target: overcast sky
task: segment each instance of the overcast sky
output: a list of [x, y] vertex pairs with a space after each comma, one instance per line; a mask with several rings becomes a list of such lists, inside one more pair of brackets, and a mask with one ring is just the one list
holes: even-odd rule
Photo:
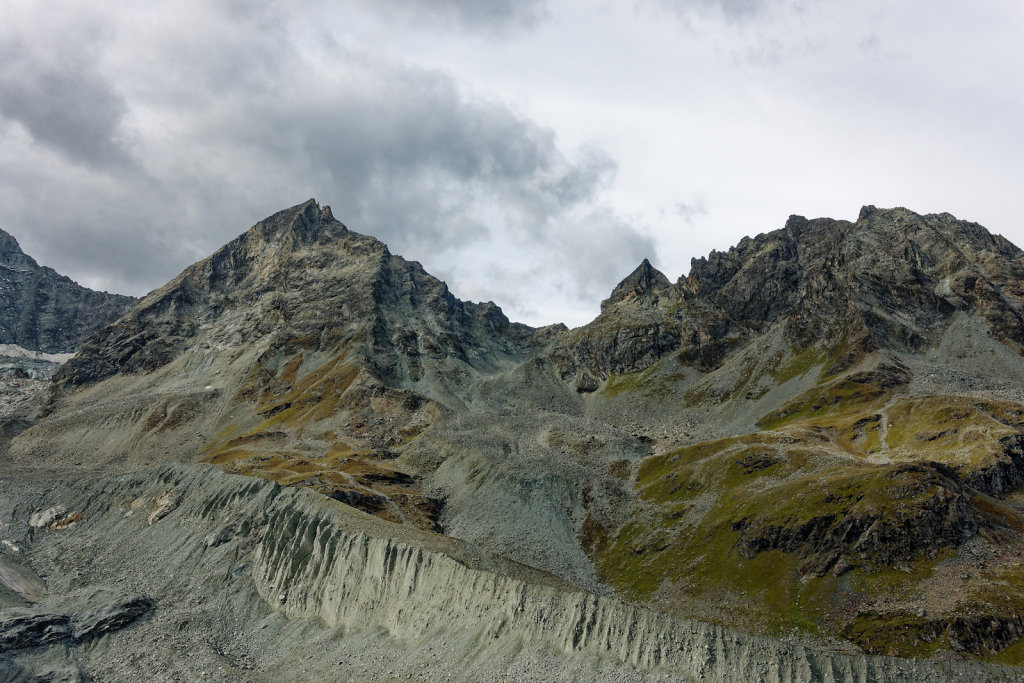
[[789, 214], [855, 219], [861, 205], [905, 206], [921, 213], [949, 211], [1024, 245], [1024, 4], [1002, 0], [630, 0], [357, 0], [338, 2], [5, 0], [0, 32], [0, 224], [36, 259], [90, 287], [140, 296], [271, 213], [314, 196], [353, 230], [374, 235], [442, 279], [463, 299], [496, 301], [514, 321], [579, 325], [596, 316], [601, 299], [646, 256], [673, 280], [689, 271], [690, 258], [782, 226]]

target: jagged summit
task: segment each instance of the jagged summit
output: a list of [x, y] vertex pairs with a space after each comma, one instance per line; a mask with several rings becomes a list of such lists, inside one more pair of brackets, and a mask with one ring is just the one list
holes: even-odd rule
[[[716, 368], [731, 353], [771, 328], [779, 328], [795, 349], [817, 344], [833, 347], [841, 343], [858, 348], [858, 355], [880, 349], [920, 352], [933, 345], [956, 314], [965, 314], [983, 321], [994, 337], [1020, 351], [1024, 346], [1024, 257], [1015, 245], [975, 223], [958, 220], [949, 214], [920, 215], [903, 208], [883, 209], [866, 206], [856, 222], [791, 215], [782, 229], [745, 238], [733, 247], [692, 261], [690, 274], [669, 287], [644, 263], [618, 286], [596, 321], [569, 335], [554, 355], [565, 378], [574, 377], [583, 368], [599, 377], [642, 369], [672, 349], [705, 370]], [[652, 288], [659, 292], [648, 311], [628, 310], [610, 304]], [[628, 328], [638, 333], [622, 334]]]
[[[342, 237], [347, 231], [347, 227], [335, 219], [329, 206], [322, 206], [312, 197], [305, 202], [278, 212], [258, 222], [250, 231], [259, 235], [265, 240], [286, 239], [294, 239], [300, 244], [307, 244], [318, 239]], [[239, 239], [246, 239], [247, 234], [243, 234]]]
[[[285, 255], [316, 245], [324, 245], [344, 238], [348, 233], [347, 228], [333, 217], [329, 206], [320, 207], [314, 198], [280, 211], [258, 222], [249, 229], [205, 259], [186, 269], [181, 275], [166, 286], [154, 292], [159, 297], [165, 297], [167, 288], [197, 287], [217, 289], [226, 286], [236, 286], [256, 271], [280, 264]], [[372, 243], [372, 249], [386, 252], [386, 246]]]
[[601, 306], [602, 310], [625, 299], [633, 297], [641, 298], [649, 296], [658, 290], [669, 289], [672, 285], [665, 275], [653, 267], [646, 257], [636, 269], [616, 286], [610, 297], [602, 302]]
[[157, 370], [198, 344], [207, 348], [238, 348], [261, 343], [274, 350], [285, 346], [321, 353], [359, 352], [374, 371], [389, 378], [416, 381], [422, 375], [422, 358], [450, 357], [485, 367], [494, 353], [513, 353], [532, 332], [525, 326], [512, 324], [494, 304], [473, 304], [456, 300], [444, 283], [425, 272], [419, 264], [391, 254], [383, 242], [349, 230], [313, 199], [269, 216], [207, 258], [187, 268], [165, 286], [149, 294], [125, 318], [87, 342], [81, 353], [63, 369], [57, 381], [72, 386], [95, 382], [116, 374], [135, 374]]

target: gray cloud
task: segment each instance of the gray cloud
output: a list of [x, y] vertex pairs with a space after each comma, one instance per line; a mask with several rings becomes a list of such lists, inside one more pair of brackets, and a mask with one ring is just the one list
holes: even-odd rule
[[829, 39], [815, 24], [821, 16], [832, 13], [832, 0], [637, 0], [641, 8], [653, 9], [655, 13], [671, 16], [694, 35], [712, 41], [716, 53], [729, 56], [737, 65], [777, 67], [786, 62], [805, 60], [812, 54], [820, 52], [828, 46]]
[[590, 205], [570, 214], [551, 227], [542, 238], [517, 255], [513, 244], [480, 245], [466, 255], [477, 261], [478, 267], [469, 273], [441, 268], [437, 272], [457, 279], [465, 295], [475, 300], [493, 300], [513, 307], [514, 311], [536, 322], [567, 322], [571, 324], [583, 324], [597, 315], [600, 301], [645, 258], [657, 260], [656, 245], [651, 236], [607, 207]]
[[731, 19], [748, 19], [767, 9], [773, 4], [779, 4], [774, 0], [656, 0], [660, 5], [682, 17], [686, 17], [695, 14], [716, 13]]
[[877, 33], [872, 32], [863, 38], [858, 44], [859, 48], [866, 51], [875, 51], [879, 49], [881, 44], [881, 40]]
[[[118, 70], [103, 72], [97, 59], [64, 59], [55, 71], [66, 83], [84, 83], [108, 97], [73, 91], [66, 105], [78, 112], [42, 128], [46, 107], [38, 57], [25, 61], [33, 90], [9, 88], [7, 98], [35, 140], [58, 152], [45, 156], [10, 130], [0, 127], [0, 180], [19, 200], [7, 206], [0, 220], [43, 263], [72, 274], [90, 286], [138, 295], [163, 283], [189, 263], [208, 254], [262, 216], [315, 195], [351, 228], [387, 240], [392, 250], [449, 272], [458, 294], [460, 281], [478, 281], [490, 240], [501, 240], [505, 256], [519, 249], [573, 249], [562, 236], [578, 228], [578, 217], [591, 209], [599, 192], [614, 179], [616, 163], [599, 149], [587, 147], [570, 156], [559, 147], [554, 132], [496, 102], [464, 90], [446, 74], [376, 57], [324, 30], [300, 40], [288, 34], [286, 16], [237, 2], [221, 12], [203, 7], [204, 20], [198, 29], [186, 17], [154, 38], [142, 36], [106, 47]], [[589, 297], [598, 302], [607, 282], [595, 274], [602, 268], [621, 270], [592, 254], [564, 270], [574, 279], [564, 286], [577, 293], [601, 284]], [[129, 166], [114, 157], [129, 153], [116, 144], [128, 120], [134, 137]], [[162, 65], [159, 70], [135, 70], [134, 61], [140, 50]], [[92, 44], [67, 46], [68, 54], [96, 53]], [[457, 256], [476, 243], [482, 256], [467, 259]], [[104, 175], [79, 166], [81, 159], [105, 167]], [[20, 162], [28, 153], [37, 161], [27, 173]], [[614, 221], [614, 214], [604, 211], [599, 221]], [[27, 32], [18, 38], [28, 44], [35, 36]], [[483, 290], [466, 284], [468, 295]], [[503, 304], [520, 301], [513, 293]]]
[[420, 20], [424, 19], [442, 22], [454, 26], [492, 31], [502, 31], [513, 28], [525, 28], [534, 26], [546, 16], [546, 0], [412, 0], [360, 0], [368, 7], [394, 15], [404, 16], [408, 19]]
[[126, 103], [113, 86], [98, 70], [98, 54], [106, 38], [102, 31], [86, 26], [80, 28], [77, 41], [27, 40], [8, 35], [0, 35], [0, 114], [23, 125], [38, 143], [49, 146], [77, 161], [99, 166], [127, 161], [127, 155], [122, 146], [120, 126], [126, 111]]
[[707, 209], [701, 200], [687, 202], [679, 202], [673, 207], [672, 212], [679, 217], [686, 223], [691, 223], [699, 217], [707, 215]]
[[[336, 203], [337, 213], [357, 229], [397, 243], [401, 249], [444, 249], [485, 237], [494, 225], [534, 239], [542, 238], [548, 224], [578, 204], [589, 200], [614, 172], [614, 162], [595, 150], [585, 150], [577, 160], [569, 159], [557, 148], [554, 133], [498, 104], [460, 94], [453, 82], [443, 74], [376, 62], [345, 53], [343, 60], [347, 83], [339, 89], [319, 89], [316, 79], [282, 75], [280, 89], [244, 92], [219, 116], [206, 118], [201, 137], [187, 146], [205, 149], [225, 159], [236, 158], [238, 167], [262, 164], [271, 172], [284, 173]], [[238, 110], [259, 112], [259, 116], [238, 120]], [[217, 177], [208, 179], [216, 187]]]

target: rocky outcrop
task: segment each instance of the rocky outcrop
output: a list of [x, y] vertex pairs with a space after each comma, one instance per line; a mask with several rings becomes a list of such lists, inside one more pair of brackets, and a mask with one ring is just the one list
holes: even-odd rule
[[742, 531], [737, 545], [739, 552], [749, 558], [768, 550], [776, 549], [797, 554], [802, 559], [798, 571], [804, 576], [820, 576], [831, 571], [839, 574], [860, 565], [878, 571], [924, 556], [931, 556], [944, 548], [957, 547], [977, 531], [982, 517], [970, 504], [971, 496], [950, 468], [937, 463], [896, 465], [886, 472], [871, 473], [874, 483], [857, 488], [857, 495], [835, 512], [824, 506], [803, 515], [788, 515], [781, 518], [773, 511], [767, 511], [767, 518], [743, 519], [733, 522], [733, 528]]
[[[998, 614], [986, 614], [932, 618], [922, 614], [900, 614], [894, 620], [893, 615], [869, 614], [864, 615], [881, 622], [888, 622], [886, 637], [890, 642], [919, 643], [931, 643], [945, 638], [953, 651], [974, 655], [998, 653], [1019, 641], [1024, 634], [1024, 617]], [[845, 634], [855, 642], [860, 642], [868, 652], [879, 652], [877, 645], [880, 634], [869, 629], [860, 630], [855, 625]]]
[[645, 258], [635, 270], [615, 287], [610, 297], [602, 302], [601, 306], [602, 310], [627, 299], [654, 299], [661, 292], [666, 292], [671, 289], [671, 284], [666, 276], [651, 265], [649, 261]]
[[80, 643], [126, 627], [154, 608], [153, 601], [145, 597], [134, 597], [105, 605], [97, 609], [68, 615], [62, 614], [23, 612], [8, 609], [7, 614], [0, 612], [0, 647], [7, 650], [31, 648], [60, 643]]
[[[716, 369], [728, 355], [774, 325], [784, 324], [788, 341], [799, 351], [813, 344], [857, 346], [858, 355], [880, 349], [920, 352], [930, 345], [958, 311], [985, 321], [996, 337], [1020, 351], [1024, 342], [1024, 260], [1019, 248], [975, 223], [959, 220], [948, 214], [919, 215], [903, 208], [881, 209], [866, 205], [855, 222], [791, 216], [783, 229], [742, 239], [735, 247], [692, 261], [690, 274], [672, 285], [646, 262], [621, 283], [603, 304], [601, 317], [565, 338], [553, 355], [566, 378], [584, 367], [600, 375], [640, 370], [677, 348], [682, 361], [703, 371]], [[642, 337], [643, 342], [622, 343], [624, 338]]]
[[985, 466], [972, 468], [962, 473], [961, 476], [965, 483], [979, 491], [994, 496], [1002, 496], [1019, 488], [1024, 484], [1024, 435], [1012, 435], [1000, 439], [1001, 451], [994, 453], [993, 461]]
[[84, 287], [46, 267], [42, 267], [22, 251], [14, 237], [0, 229], [0, 344], [16, 345], [34, 351], [55, 354], [75, 352], [89, 335], [120, 317], [136, 302], [133, 297], [94, 291]]

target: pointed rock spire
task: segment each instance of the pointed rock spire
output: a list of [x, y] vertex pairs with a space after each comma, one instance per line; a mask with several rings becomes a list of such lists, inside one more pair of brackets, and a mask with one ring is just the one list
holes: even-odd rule
[[671, 288], [671, 283], [665, 275], [652, 266], [646, 257], [635, 270], [615, 287], [609, 298], [602, 302], [601, 306], [602, 310], [629, 297], [645, 297], [657, 290]]

